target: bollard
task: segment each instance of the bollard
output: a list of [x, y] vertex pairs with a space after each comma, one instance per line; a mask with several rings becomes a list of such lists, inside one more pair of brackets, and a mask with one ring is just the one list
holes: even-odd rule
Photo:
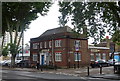
[[116, 71], [115, 66], [114, 64], [114, 70], [113, 68], [114, 71], [114, 75], [115, 73], [115, 69]]
[[54, 66], [54, 70], [57, 70], [57, 66], [55, 64]]
[[89, 75], [89, 65], [88, 67], [88, 77]]
[[102, 74], [102, 65], [100, 65], [100, 74]]
[[43, 70], [43, 66], [42, 65], [40, 69], [41, 69], [42, 72]]
[[76, 69], [76, 65], [74, 63], [74, 69]]

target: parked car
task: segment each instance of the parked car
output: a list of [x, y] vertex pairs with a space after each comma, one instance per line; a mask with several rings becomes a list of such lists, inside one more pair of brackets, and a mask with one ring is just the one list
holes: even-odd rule
[[23, 60], [18, 63], [17, 64], [18, 67], [30, 67], [30, 61], [28, 60]]
[[115, 68], [115, 72], [120, 74], [120, 61], [119, 61], [117, 62], [116, 62], [114, 66]]
[[109, 66], [109, 63], [107, 61], [103, 60], [97, 60], [93, 63], [91, 63], [91, 67], [94, 68], [94, 67], [98, 67], [103, 66], [101, 67]]
[[23, 60], [15, 60], [15, 64], [17, 64], [21, 61]]
[[9, 66], [11, 62], [11, 60], [5, 60], [1, 62], [1, 65], [4, 66]]
[[7, 60], [5, 64], [6, 66], [10, 66], [11, 64], [11, 60]]
[[5, 64], [6, 60], [2, 60], [1, 62], [0, 60], [0, 65], [3, 66]]
[[109, 65], [113, 66], [114, 64], [118, 62], [119, 61], [115, 59], [112, 59], [108, 60]]

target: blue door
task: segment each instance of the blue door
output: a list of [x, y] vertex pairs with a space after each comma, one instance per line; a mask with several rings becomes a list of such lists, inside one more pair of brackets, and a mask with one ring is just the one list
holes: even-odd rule
[[44, 65], [44, 55], [42, 55], [41, 58], [41, 65]]

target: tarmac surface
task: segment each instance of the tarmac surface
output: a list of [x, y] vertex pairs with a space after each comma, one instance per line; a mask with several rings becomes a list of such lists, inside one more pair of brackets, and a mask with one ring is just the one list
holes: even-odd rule
[[2, 67], [2, 69], [7, 69], [16, 70], [17, 71], [18, 70], [25, 71], [43, 73], [59, 74], [68, 75], [76, 76], [80, 77], [84, 77], [99, 78], [108, 79], [120, 81], [120, 74], [114, 74], [113, 66], [109, 66], [111, 67], [103, 67], [102, 69], [102, 73], [100, 73], [100, 68], [90, 68], [89, 71], [89, 76], [88, 73], [88, 68], [86, 67], [82, 67], [74, 69], [75, 68], [61, 69], [56, 69], [58, 70], [50, 69], [42, 69], [42, 72], [41, 69], [37, 70], [36, 68], [14, 68]]

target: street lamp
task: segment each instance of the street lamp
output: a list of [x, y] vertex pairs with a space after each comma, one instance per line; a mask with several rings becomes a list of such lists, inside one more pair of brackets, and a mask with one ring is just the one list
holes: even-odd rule
[[115, 49], [115, 43], [112, 45], [114, 45], [113, 54], [113, 60], [114, 70], [114, 74], [115, 72], [115, 61], [114, 57]]
[[[24, 30], [22, 30], [23, 35], [22, 36], [22, 60], [24, 60], [24, 55], [23, 57], [24, 51]], [[23, 28], [24, 28], [24, 27], [23, 26]]]
[[54, 41], [52, 37], [52, 64], [54, 67]]
[[38, 52], [37, 57], [38, 55], [37, 60], [38, 62], [39, 60], [39, 49], [40, 51], [39, 47], [40, 49], [40, 44], [38, 42], [37, 44], [38, 48], [37, 46]]
[[78, 69], [79, 67], [79, 52], [77, 50], [77, 57]]

